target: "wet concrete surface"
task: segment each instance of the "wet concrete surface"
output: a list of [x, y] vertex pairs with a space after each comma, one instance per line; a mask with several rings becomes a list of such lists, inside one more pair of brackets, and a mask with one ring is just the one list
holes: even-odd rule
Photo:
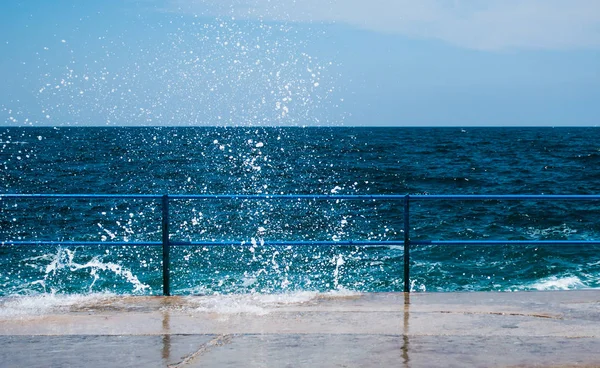
[[237, 299], [239, 309], [206, 308], [211, 297], [114, 297], [40, 314], [3, 315], [0, 319], [0, 367], [336, 367], [600, 367], [600, 290], [502, 293], [435, 293], [427, 294], [377, 293], [346, 296], [319, 296], [298, 303], [263, 304], [258, 308], [244, 308], [253, 303], [250, 297]]

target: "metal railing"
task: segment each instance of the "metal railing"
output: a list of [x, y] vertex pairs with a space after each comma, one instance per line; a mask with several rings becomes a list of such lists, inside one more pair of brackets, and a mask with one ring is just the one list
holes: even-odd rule
[[529, 245], [533, 244], [546, 245], [600, 245], [600, 240], [432, 240], [410, 240], [410, 202], [427, 201], [600, 201], [600, 195], [269, 195], [265, 194], [215, 195], [206, 194], [196, 195], [149, 195], [73, 194], [0, 194], [0, 199], [106, 199], [135, 199], [161, 201], [161, 241], [66, 241], [38, 240], [32, 241], [0, 240], [0, 245], [24, 246], [35, 245], [86, 246], [94, 245], [117, 246], [162, 246], [162, 269], [163, 295], [170, 296], [170, 248], [176, 246], [219, 246], [244, 245], [251, 246], [252, 242], [235, 240], [219, 241], [174, 241], [170, 239], [170, 216], [169, 204], [171, 200], [303, 200], [336, 201], [340, 200], [359, 201], [369, 200], [380, 201], [397, 201], [403, 203], [403, 239], [393, 240], [341, 240], [323, 241], [319, 240], [303, 241], [263, 241], [262, 246], [369, 246], [404, 245], [403, 260], [404, 292], [410, 292], [410, 246], [423, 245]]

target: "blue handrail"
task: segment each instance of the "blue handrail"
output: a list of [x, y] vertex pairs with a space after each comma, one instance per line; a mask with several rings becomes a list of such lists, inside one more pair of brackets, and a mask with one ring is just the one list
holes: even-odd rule
[[[516, 201], [531, 200], [546, 200], [550, 201], [565, 200], [592, 201], [600, 201], [600, 195], [434, 195], [424, 194], [402, 195], [347, 195], [293, 194], [166, 194], [170, 200], [171, 199], [211, 199], [222, 200], [226, 199], [253, 200], [271, 200], [275, 199], [292, 200], [302, 199], [307, 200], [393, 200], [402, 201], [408, 196], [412, 201], [441, 200], [464, 201], [467, 200], [479, 201], [488, 200], [512, 200]], [[5, 198], [48, 198], [93, 199], [161, 199], [165, 194], [43, 194], [30, 194], [0, 193], [0, 199]]]
[[298, 241], [261, 241], [260, 245], [271, 246], [375, 246], [404, 245], [404, 292], [410, 292], [410, 249], [412, 245], [525, 245], [529, 244], [550, 245], [600, 245], [600, 240], [438, 240], [410, 240], [410, 201], [417, 201], [581, 201], [600, 201], [600, 195], [422, 195], [329, 195], [307, 194], [296, 195], [290, 194], [177, 194], [173, 195], [145, 194], [18, 194], [6, 193], [0, 195], [0, 200], [12, 198], [17, 199], [31, 198], [40, 199], [128, 199], [161, 200], [161, 212], [162, 238], [161, 242], [153, 241], [137, 241], [133, 242], [117, 241], [32, 241], [0, 240], [0, 245], [24, 246], [47, 245], [76, 246], [162, 246], [163, 295], [170, 296], [170, 246], [221, 246], [242, 245], [251, 246], [255, 243], [248, 241], [195, 241], [183, 242], [170, 240], [169, 219], [169, 204], [171, 200], [320, 200], [327, 201], [348, 200], [399, 201], [403, 201], [404, 237], [400, 240], [367, 240], [323, 241], [316, 240]]

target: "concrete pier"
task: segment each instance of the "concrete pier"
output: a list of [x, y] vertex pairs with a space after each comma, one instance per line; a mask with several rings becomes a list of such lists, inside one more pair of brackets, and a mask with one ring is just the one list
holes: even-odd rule
[[[379, 293], [338, 296], [316, 296], [295, 302], [257, 301], [254, 296], [230, 297], [108, 297], [39, 313], [3, 313], [0, 318], [0, 367], [361, 367], [600, 367], [600, 290], [502, 293]], [[9, 307], [13, 301], [0, 299], [0, 311]]]

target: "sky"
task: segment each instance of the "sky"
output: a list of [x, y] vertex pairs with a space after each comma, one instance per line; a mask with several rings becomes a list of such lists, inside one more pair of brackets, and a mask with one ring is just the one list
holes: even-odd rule
[[600, 126], [600, 0], [152, 0], [29, 0], [1, 2], [0, 9], [0, 79], [4, 84], [0, 92], [0, 126], [158, 126], [163, 125], [224, 126]]

